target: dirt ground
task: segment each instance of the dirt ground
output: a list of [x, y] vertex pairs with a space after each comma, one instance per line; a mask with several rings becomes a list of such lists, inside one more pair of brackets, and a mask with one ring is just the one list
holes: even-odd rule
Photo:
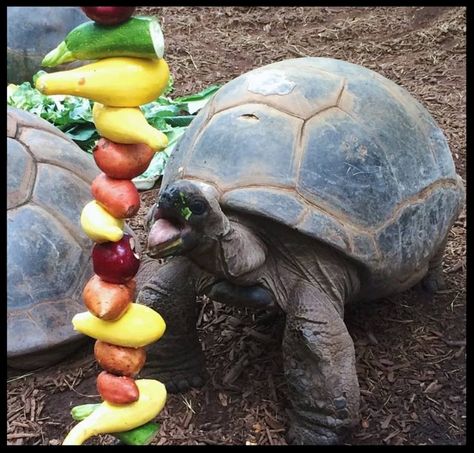
[[[172, 7], [168, 8], [141, 8], [142, 12], [159, 15], [167, 43], [166, 54], [175, 82], [175, 96], [189, 94], [215, 83], [223, 83], [253, 68], [282, 59], [303, 56], [325, 56], [343, 59], [369, 67], [403, 86], [427, 107], [446, 133], [459, 175], [466, 178], [466, 9], [458, 7], [341, 7], [327, 8], [305, 7], [198, 7]], [[448, 287], [431, 298], [418, 289], [348, 310], [345, 321], [355, 342], [358, 375], [361, 389], [361, 421], [347, 443], [353, 445], [457, 445], [466, 443], [466, 218], [463, 212], [450, 233], [444, 265]], [[198, 300], [200, 311], [198, 328], [208, 363], [210, 381], [202, 388], [171, 396], [158, 418], [162, 428], [153, 443], [161, 445], [241, 444], [282, 445], [287, 426], [285, 388], [280, 357], [281, 321], [269, 321], [260, 313], [230, 308], [208, 300]], [[56, 366], [31, 372], [8, 370], [7, 439], [8, 444], [56, 445], [60, 443], [73, 424], [69, 411], [73, 405], [99, 401], [94, 380], [100, 370], [91, 355], [92, 343], [88, 343], [67, 360]], [[143, 241], [142, 218], [156, 193], [156, 189], [142, 193], [143, 206], [131, 225]], [[111, 444], [112, 436], [98, 436], [87, 444]]]

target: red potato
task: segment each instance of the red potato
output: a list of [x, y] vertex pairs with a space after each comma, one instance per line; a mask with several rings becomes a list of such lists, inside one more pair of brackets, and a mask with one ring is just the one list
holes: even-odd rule
[[81, 7], [82, 10], [87, 17], [92, 20], [102, 25], [117, 25], [124, 22], [130, 18], [134, 14], [135, 7], [106, 6], [100, 6], [96, 7]]
[[132, 179], [141, 174], [147, 169], [155, 153], [153, 149], [145, 144], [125, 144], [115, 143], [103, 137], [98, 140], [93, 150], [93, 156], [96, 164], [108, 177], [119, 179]]
[[97, 275], [94, 275], [84, 287], [82, 297], [87, 308], [94, 316], [107, 321], [118, 320], [125, 312], [135, 297], [136, 283], [134, 279], [129, 281], [125, 284], [110, 283], [103, 280]]
[[96, 382], [98, 391], [103, 400], [113, 404], [129, 404], [138, 400], [139, 396], [139, 390], [133, 378], [126, 376], [117, 376], [106, 371], [102, 371], [98, 376]]
[[144, 365], [146, 360], [146, 350], [143, 348], [134, 348], [115, 345], [98, 340], [96, 340], [94, 348], [94, 356], [100, 367], [112, 374], [134, 377], [140, 372]]
[[146, 350], [143, 348], [134, 348], [115, 345], [98, 340], [97, 340], [94, 347], [94, 355], [97, 362], [102, 368], [110, 373], [132, 377], [136, 376], [140, 372], [144, 365], [146, 360]]
[[106, 209], [113, 217], [122, 219], [132, 217], [138, 212], [140, 205], [140, 197], [138, 191], [133, 183], [129, 180], [112, 178], [107, 176], [104, 172], [96, 177], [92, 183], [91, 189], [92, 195], [98, 203]]

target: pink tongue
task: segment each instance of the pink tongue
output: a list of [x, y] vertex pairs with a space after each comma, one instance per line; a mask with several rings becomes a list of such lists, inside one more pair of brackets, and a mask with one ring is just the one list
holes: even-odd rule
[[150, 247], [159, 245], [175, 239], [180, 236], [180, 231], [177, 227], [167, 220], [162, 218], [157, 220], [153, 225], [149, 233], [148, 238], [148, 245]]

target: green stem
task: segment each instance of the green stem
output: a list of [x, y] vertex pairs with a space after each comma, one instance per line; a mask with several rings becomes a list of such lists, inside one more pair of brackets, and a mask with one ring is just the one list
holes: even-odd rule
[[94, 412], [101, 404], [102, 403], [97, 403], [93, 404], [85, 404], [73, 407], [71, 410], [71, 415], [73, 419], [77, 421], [81, 421], [86, 418]]
[[63, 41], [54, 49], [47, 54], [44, 58], [41, 64], [44, 67], [54, 67], [61, 64], [71, 62], [75, 60], [74, 56], [68, 49], [65, 41]]

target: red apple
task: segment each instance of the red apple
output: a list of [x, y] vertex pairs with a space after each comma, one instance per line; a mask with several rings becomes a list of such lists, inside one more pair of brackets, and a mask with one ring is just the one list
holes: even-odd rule
[[140, 263], [140, 258], [138, 254], [135, 250], [135, 241], [129, 234], [125, 233], [120, 241], [112, 242], [96, 243], [92, 250], [93, 271], [103, 280], [107, 282], [121, 284], [125, 283], [134, 277], [138, 271]]
[[134, 12], [135, 7], [106, 6], [105, 6], [101, 6], [97, 7], [81, 7], [82, 11], [85, 13], [88, 18], [102, 25], [117, 25], [124, 22], [130, 18]]

